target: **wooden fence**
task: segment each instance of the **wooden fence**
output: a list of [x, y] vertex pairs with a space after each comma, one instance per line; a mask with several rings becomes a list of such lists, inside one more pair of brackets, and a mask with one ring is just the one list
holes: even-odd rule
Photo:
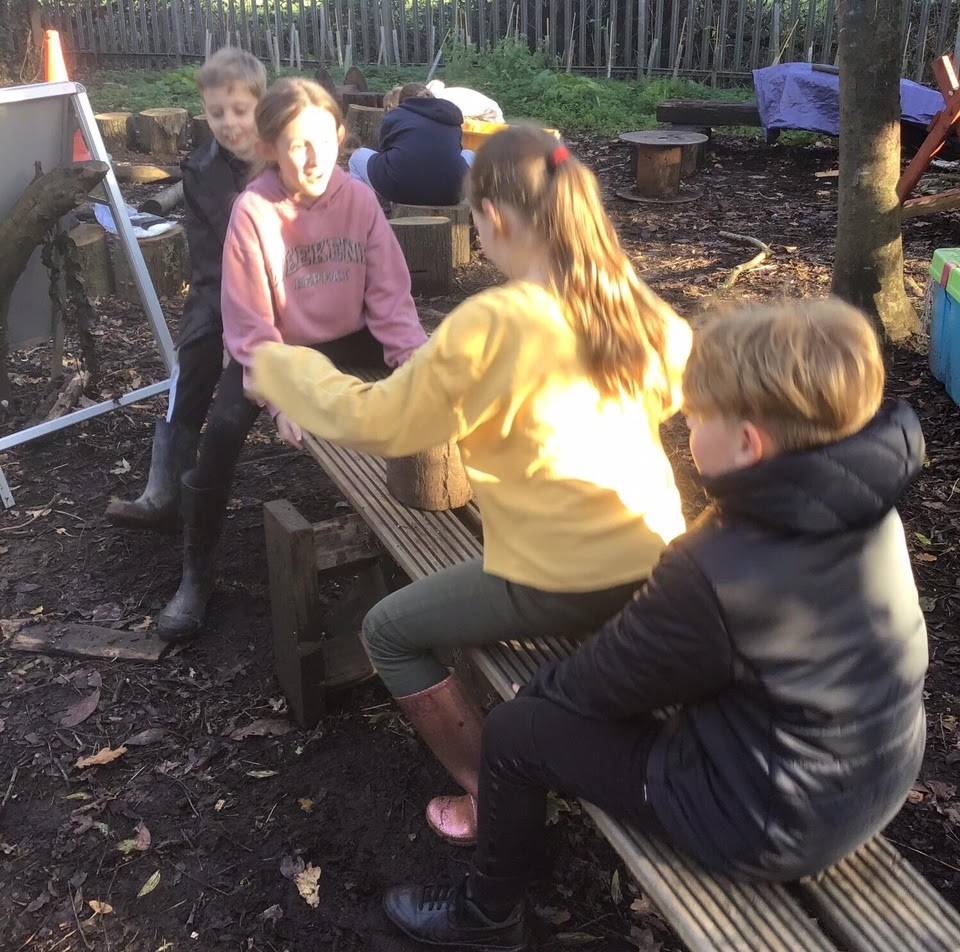
[[[293, 65], [358, 63], [429, 64], [442, 44], [450, 39], [482, 48], [509, 37], [544, 49], [562, 67], [608, 74], [658, 74], [728, 80], [746, 77], [751, 69], [785, 61], [836, 62], [838, 0], [69, 0], [48, 0], [43, 8], [53, 27], [60, 29], [67, 48], [101, 65], [167, 65], [201, 59], [212, 50], [231, 43], [250, 50], [265, 61]], [[960, 52], [960, 4], [955, 0], [902, 0], [903, 74], [921, 81], [930, 80], [929, 63], [944, 52]]]

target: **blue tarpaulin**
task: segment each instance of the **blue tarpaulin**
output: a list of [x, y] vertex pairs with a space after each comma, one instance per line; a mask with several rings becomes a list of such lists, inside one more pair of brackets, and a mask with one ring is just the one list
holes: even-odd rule
[[[839, 135], [839, 76], [834, 73], [817, 71], [809, 63], [786, 63], [753, 71], [754, 82], [761, 124], [768, 139], [776, 137], [774, 130], [790, 129], [820, 132], [835, 136]], [[945, 105], [941, 92], [902, 78], [900, 82], [902, 119], [926, 127]]]

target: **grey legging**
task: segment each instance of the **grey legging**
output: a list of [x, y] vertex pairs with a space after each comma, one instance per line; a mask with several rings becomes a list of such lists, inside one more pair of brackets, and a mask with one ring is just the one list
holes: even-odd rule
[[367, 653], [386, 686], [394, 697], [405, 697], [431, 687], [448, 677], [449, 671], [435, 656], [434, 651], [465, 648], [525, 637], [591, 634], [621, 609], [641, 583], [631, 582], [603, 590], [579, 593], [553, 593], [510, 582], [484, 572], [479, 558], [453, 566], [398, 590], [375, 605], [364, 618], [362, 632]]

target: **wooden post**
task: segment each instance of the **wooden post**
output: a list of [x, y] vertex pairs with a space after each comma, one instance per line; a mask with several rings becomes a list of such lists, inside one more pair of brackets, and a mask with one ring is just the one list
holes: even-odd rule
[[[189, 253], [184, 228], [178, 225], [156, 237], [137, 239], [148, 271], [158, 296], [173, 296], [182, 292], [190, 277]], [[117, 295], [128, 302], [139, 303], [139, 293], [126, 256], [120, 248], [117, 239], [113, 239], [113, 263]]]
[[277, 500], [264, 504], [264, 526], [271, 600], [275, 660], [278, 682], [297, 723], [307, 728], [314, 727], [325, 712], [326, 698], [323, 688], [325, 668], [320, 638], [321, 609], [313, 528], [287, 500]]
[[380, 128], [384, 113], [384, 109], [357, 105], [350, 105], [347, 111], [345, 125], [348, 133], [355, 135], [360, 142], [361, 146], [375, 150], [379, 148], [379, 142]]
[[95, 223], [82, 223], [70, 231], [69, 237], [75, 244], [87, 295], [93, 300], [114, 293], [113, 269], [111, 265], [106, 233], [100, 225]]
[[211, 134], [208, 121], [205, 115], [201, 114], [192, 117], [191, 124], [191, 135], [194, 148], [201, 146], [211, 138]]
[[131, 150], [134, 146], [134, 133], [132, 112], [109, 112], [96, 114], [95, 118], [107, 151], [111, 153]]
[[403, 252], [410, 274], [413, 293], [426, 295], [441, 294], [451, 290], [453, 271], [453, 246], [451, 221], [446, 217], [408, 217], [390, 220], [390, 224]]
[[139, 150], [150, 154], [173, 155], [186, 148], [189, 122], [189, 112], [184, 108], [157, 108], [142, 111], [135, 119], [136, 139]]
[[456, 205], [448, 206], [425, 206], [393, 203], [391, 217], [395, 219], [410, 217], [446, 217], [451, 221], [452, 241], [452, 264], [455, 268], [469, 263], [471, 255], [471, 213], [469, 202], [464, 201]]
[[458, 508], [467, 504], [472, 497], [472, 489], [465, 473], [456, 441], [410, 456], [386, 460], [386, 485], [391, 495], [404, 505], [421, 510], [438, 511]]

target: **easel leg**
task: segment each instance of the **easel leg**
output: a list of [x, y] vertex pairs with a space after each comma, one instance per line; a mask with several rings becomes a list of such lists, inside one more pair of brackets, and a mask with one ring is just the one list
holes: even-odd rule
[[13, 507], [15, 503], [14, 498], [4, 475], [2, 468], [0, 468], [0, 499], [5, 509], [9, 509]]

